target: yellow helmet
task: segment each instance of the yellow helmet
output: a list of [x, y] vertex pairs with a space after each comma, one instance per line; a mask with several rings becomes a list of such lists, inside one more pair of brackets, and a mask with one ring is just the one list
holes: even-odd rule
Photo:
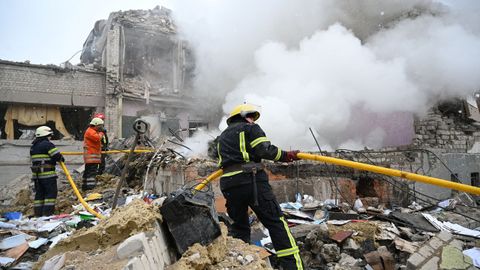
[[230, 123], [231, 119], [237, 115], [239, 115], [243, 117], [245, 117], [249, 114], [254, 114], [254, 116], [253, 118], [255, 122], [260, 116], [259, 110], [256, 108], [258, 107], [250, 104], [242, 104], [237, 106], [231, 111], [229, 118], [226, 120], [228, 125]]
[[101, 125], [105, 124], [104, 123], [104, 121], [102, 119], [98, 118], [93, 118], [90, 123], [90, 125], [96, 126]]

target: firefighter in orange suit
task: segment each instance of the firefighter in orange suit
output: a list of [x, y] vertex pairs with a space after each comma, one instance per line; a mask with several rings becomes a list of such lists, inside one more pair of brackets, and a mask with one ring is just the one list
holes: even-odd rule
[[82, 191], [94, 189], [96, 185], [96, 177], [98, 174], [98, 170], [101, 163], [101, 149], [102, 145], [101, 140], [103, 136], [102, 130], [103, 130], [104, 121], [99, 118], [93, 118], [90, 123], [84, 135], [84, 155], [85, 169], [83, 175]]

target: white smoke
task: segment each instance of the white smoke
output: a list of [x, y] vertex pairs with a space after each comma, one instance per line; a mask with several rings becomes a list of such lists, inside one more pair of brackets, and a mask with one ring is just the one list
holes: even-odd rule
[[343, 1], [331, 0], [319, 1], [269, 0], [263, 1], [244, 0], [240, 1], [175, 1], [173, 11], [180, 33], [192, 44], [196, 58], [196, 90], [209, 100], [209, 104], [221, 106], [226, 114], [235, 106], [245, 101], [262, 107], [259, 123], [274, 143], [286, 149], [293, 148], [310, 150], [316, 147], [308, 129], [312, 127], [322, 147], [329, 149], [345, 146], [358, 148], [410, 143], [408, 139], [412, 132], [412, 114], [422, 114], [432, 105], [444, 98], [469, 95], [480, 88], [480, 41], [478, 8], [480, 1], [445, 2], [423, 0], [365, 1]]
[[189, 148], [187, 148], [180, 146], [174, 149], [186, 157], [191, 158], [206, 158], [208, 154], [208, 142], [213, 140], [220, 134], [220, 130], [212, 130], [206, 131], [208, 130], [199, 129], [194, 133], [192, 137], [188, 138], [181, 144]]

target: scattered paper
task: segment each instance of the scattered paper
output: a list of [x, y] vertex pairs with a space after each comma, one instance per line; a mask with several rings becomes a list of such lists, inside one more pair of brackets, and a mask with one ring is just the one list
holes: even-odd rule
[[448, 222], [443, 222], [444, 226], [445, 226], [449, 229], [454, 233], [473, 237], [480, 238], [480, 231], [474, 230], [461, 226], [461, 225]]
[[61, 224], [63, 223], [59, 221], [60, 222], [50, 222], [45, 224], [38, 229], [39, 232], [46, 231], [50, 232], [60, 225]]
[[472, 249], [465, 250], [464, 249], [463, 254], [471, 258], [475, 267], [479, 267], [480, 269], [480, 248], [470, 248]]
[[16, 235], [9, 237], [5, 238], [0, 241], [0, 249], [4, 250], [13, 248], [18, 246], [24, 243], [26, 243], [25, 236], [22, 234], [18, 234], [20, 235]]
[[50, 239], [50, 240], [52, 243], [49, 248], [51, 249], [52, 248], [61, 240], [66, 238], [72, 233], [70, 232], [67, 232], [60, 234]]
[[304, 206], [300, 203], [296, 202], [285, 202], [287, 203], [282, 203], [280, 204], [281, 208], [286, 209], [294, 209], [298, 210]]
[[3, 222], [0, 221], [0, 229], [13, 229], [17, 227], [17, 225], [9, 223]]
[[444, 230], [457, 234], [469, 236], [480, 238], [480, 231], [467, 228], [460, 225], [449, 222], [442, 222], [437, 219], [431, 215], [429, 214], [423, 213], [422, 215], [435, 227], [441, 230]]
[[11, 263], [15, 261], [15, 259], [8, 257], [0, 257], [0, 265], [4, 266]]
[[41, 238], [37, 239], [38, 240], [28, 242], [29, 247], [34, 249], [38, 249], [41, 246], [47, 243], [48, 241], [48, 239], [46, 238]]
[[327, 224], [335, 225], [339, 226], [344, 225], [350, 222], [350, 220], [329, 220], [328, 219]]

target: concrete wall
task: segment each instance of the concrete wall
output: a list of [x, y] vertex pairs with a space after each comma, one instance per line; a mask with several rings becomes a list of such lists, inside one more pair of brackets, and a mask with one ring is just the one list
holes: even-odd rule
[[[471, 173], [480, 173], [480, 154], [452, 153], [442, 153], [444, 154], [439, 154], [440, 158], [446, 163], [452, 172], [450, 172], [448, 169], [439, 162], [435, 162], [429, 166], [426, 162], [426, 168], [430, 172], [429, 175], [435, 177], [447, 180], [451, 180], [451, 173], [457, 174], [461, 183], [471, 185]], [[452, 197], [452, 190], [418, 182], [416, 182], [414, 186], [415, 190], [419, 191], [433, 197], [440, 199], [446, 199]]]
[[104, 106], [105, 80], [105, 74], [100, 72], [86, 72], [88, 71], [62, 69], [58, 67], [24, 64], [4, 61], [0, 61], [0, 96], [0, 101], [7, 102], [42, 104], [70, 106], [83, 106], [87, 107]]

